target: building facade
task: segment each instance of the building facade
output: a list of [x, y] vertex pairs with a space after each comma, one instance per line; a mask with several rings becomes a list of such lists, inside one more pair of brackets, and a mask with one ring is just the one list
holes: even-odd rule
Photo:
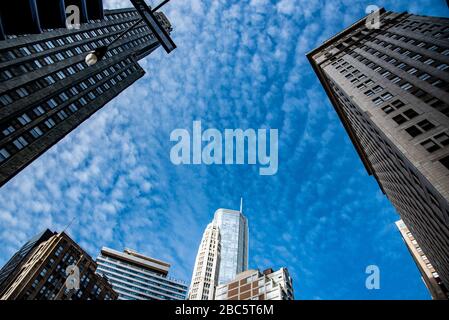
[[[33, 247], [22, 261], [16, 265], [16, 271], [9, 277], [7, 285], [0, 292], [0, 300], [115, 300], [118, 296], [107, 279], [95, 273], [97, 266], [94, 260], [64, 232], [60, 233], [54, 232], [46, 241], [41, 237], [47, 237], [48, 231], [33, 240], [29, 241], [20, 251], [24, 252], [24, 248], [39, 239], [39, 244]], [[71, 274], [74, 281], [71, 286], [67, 283]], [[11, 260], [5, 266], [11, 265]]]
[[449, 300], [449, 293], [448, 291], [442, 282], [438, 274], [432, 265], [414, 237], [405, 224], [402, 220], [398, 220], [396, 224], [406, 245], [416, 264], [422, 276], [422, 278], [431, 295], [433, 300]]
[[229, 282], [236, 277], [236, 275], [248, 269], [248, 221], [241, 211], [226, 209], [219, 209], [215, 212], [213, 222], [217, 225], [220, 231], [221, 241], [221, 257], [220, 262], [218, 283], [221, 284]]
[[20, 271], [22, 264], [26, 262], [26, 258], [27, 260], [33, 252], [35, 248], [41, 244], [42, 242], [46, 241], [55, 234], [48, 229], [35, 236], [23, 245], [10, 259], [0, 270], [0, 296], [3, 294], [4, 290], [8, 288], [9, 284], [13, 281], [15, 277]]
[[235, 279], [228, 283], [221, 285], [216, 288], [216, 300], [293, 300], [294, 298], [292, 279], [289, 274], [287, 268], [282, 268], [275, 272], [271, 269], [267, 269], [262, 273], [257, 270], [248, 270], [239, 274]]
[[375, 29], [367, 23], [367, 19], [360, 20], [330, 39], [307, 55], [314, 70], [323, 86], [364, 165], [369, 174], [374, 176], [383, 192], [395, 207], [446, 286], [449, 285], [449, 54], [449, 19], [391, 12], [380, 9], [380, 28]]
[[98, 266], [97, 273], [106, 276], [112, 284], [113, 288], [119, 295], [119, 300], [185, 300], [186, 298], [188, 287], [185, 283], [168, 277], [170, 264], [159, 260], [148, 257], [127, 248], [122, 252], [103, 247], [100, 254], [97, 259]]
[[[33, 1], [23, 2], [19, 9], [26, 18], [28, 13], [42, 20], [40, 24], [28, 28], [37, 34], [15, 35], [0, 34], [5, 40], [0, 40], [0, 187], [15, 175], [124, 90], [144, 75], [144, 71], [137, 62], [159, 47], [159, 42], [146, 25], [140, 24], [117, 41], [112, 43], [115, 38], [141, 18], [135, 9], [105, 10], [96, 9], [97, 14], [90, 15], [83, 9], [80, 29], [61, 28], [61, 23], [50, 24], [42, 22], [49, 20], [42, 16], [51, 9], [41, 10], [29, 8]], [[85, 63], [86, 53], [111, 43], [104, 58], [91, 67]], [[163, 13], [157, 11], [156, 15], [161, 24], [169, 33], [172, 29], [170, 23]], [[26, 25], [29, 21], [23, 17], [20, 24], [13, 21], [4, 27], [1, 31], [7, 26], [14, 27], [10, 33], [16, 31], [15, 27]], [[99, 1], [78, 2], [91, 6]], [[50, 1], [40, 1], [39, 5], [50, 4]], [[56, 7], [64, 1], [52, 1]], [[47, 28], [54, 25], [60, 28]]]
[[221, 242], [220, 231], [217, 225], [210, 223], [204, 232], [196, 258], [188, 298], [190, 300], [214, 300], [215, 292], [215, 288], [218, 284], [218, 280], [221, 255]]

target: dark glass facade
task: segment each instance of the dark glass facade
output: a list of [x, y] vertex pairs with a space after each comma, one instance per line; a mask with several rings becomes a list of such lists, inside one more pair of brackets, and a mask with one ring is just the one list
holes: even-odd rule
[[[16, 36], [7, 36], [6, 40], [0, 42], [0, 187], [35, 159], [138, 79], [144, 75], [144, 70], [139, 66], [138, 61], [156, 49], [160, 45], [147, 26], [140, 24], [111, 45], [104, 58], [94, 65], [89, 67], [84, 60], [87, 53], [99, 47], [108, 45], [124, 30], [140, 19], [140, 15], [133, 9], [104, 11], [104, 19], [88, 20], [78, 29], [45, 29], [42, 33]], [[167, 31], [171, 32], [171, 25], [163, 13], [157, 12], [156, 16]]]

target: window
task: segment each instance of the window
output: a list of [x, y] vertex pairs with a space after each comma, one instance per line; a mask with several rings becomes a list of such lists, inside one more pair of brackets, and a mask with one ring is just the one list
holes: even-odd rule
[[430, 78], [431, 76], [429, 74], [425, 73], [423, 74], [420, 76], [419, 75], [419, 79], [423, 80], [424, 81]]
[[13, 102], [13, 101], [9, 95], [7, 94], [5, 94], [0, 96], [0, 101], [3, 106], [4, 104], [4, 106], [9, 104]]
[[10, 155], [6, 149], [2, 148], [1, 150], [0, 148], [0, 162], [2, 162], [9, 157], [10, 157]]
[[35, 128], [34, 126], [34, 128], [30, 130], [30, 132], [34, 138], [37, 138], [43, 134], [43, 132], [39, 129], [40, 128], [36, 126]]
[[55, 82], [54, 78], [52, 76], [48, 76], [44, 78], [45, 80], [48, 84], [49, 85], [54, 84]]
[[397, 83], [401, 81], [402, 79], [401, 78], [396, 76], [392, 81], [391, 79], [392, 83]]
[[7, 136], [15, 131], [15, 130], [12, 126], [9, 126], [1, 132], [4, 134], [2, 135]]
[[24, 114], [20, 116], [16, 119], [23, 125], [25, 125], [30, 122], [31, 122], [31, 120], [28, 116], [27, 114]]
[[407, 91], [411, 89], [413, 86], [409, 83], [408, 82], [404, 84], [401, 86], [402, 89]]
[[33, 112], [38, 116], [39, 116], [45, 113], [45, 110], [40, 106], [39, 106], [35, 108], [34, 107]]
[[373, 101], [375, 105], [379, 105], [379, 104], [383, 103], [383, 99], [380, 97], [378, 97], [373, 100]]
[[415, 126], [414, 125], [410, 127], [405, 129], [405, 130], [408, 134], [414, 138], [415, 137], [421, 134], [422, 134], [421, 130], [420, 130]]
[[376, 94], [377, 93], [383, 90], [383, 87], [382, 87], [378, 85], [379, 86], [374, 87], [373, 90]]
[[449, 66], [446, 64], [444, 63], [439, 65], [438, 64], [437, 69], [442, 70], [447, 70], [445, 69], [449, 68]]
[[73, 113], [77, 111], [78, 109], [75, 104], [71, 104], [69, 107], [69, 108]]
[[431, 153], [436, 151], [440, 149], [440, 146], [436, 144], [433, 140], [429, 139], [421, 143], [421, 144], [427, 151]]
[[28, 146], [28, 142], [21, 136], [20, 137], [13, 141], [13, 143], [16, 147], [19, 150], [23, 149], [27, 144]]
[[430, 58], [425, 61], [424, 62], [425, 64], [430, 65], [434, 63], [434, 60]]
[[422, 129], [427, 132], [428, 131], [434, 128], [435, 126], [435, 125], [427, 120], [423, 120], [423, 121], [417, 123], [418, 126]]
[[[443, 158], [438, 161], [449, 170], [449, 156], [447, 156]], [[0, 155], [0, 160], [1, 158], [1, 157]], [[0, 153], [1, 154], [1, 150]]]
[[388, 114], [394, 111], [395, 110], [392, 106], [388, 105], [382, 108], [382, 110], [387, 114]]
[[53, 119], [50, 118], [48, 119], [44, 122], [45, 124], [49, 129], [53, 127], [54, 125], [55, 127], [55, 121], [54, 123]]
[[58, 117], [62, 120], [66, 119], [68, 117], [67, 113], [63, 110], [62, 110], [57, 113]]
[[442, 133], [435, 136], [434, 137], [435, 140], [442, 145], [445, 146], [449, 145], [449, 135], [446, 133]]
[[401, 124], [407, 121], [407, 119], [402, 115], [400, 114], [392, 118], [396, 123], [400, 125]]
[[418, 114], [415, 110], [411, 109], [406, 110], [403, 114], [407, 117], [407, 118], [412, 119], [419, 115]]
[[63, 71], [58, 71], [56, 74], [60, 80], [64, 79], [66, 77]]
[[415, 74], [418, 70], [417, 69], [412, 67], [413, 68], [410, 68], [407, 72], [411, 74]]
[[390, 100], [393, 96], [391, 93], [387, 92], [383, 94], [382, 93], [381, 98], [385, 101], [386, 101]]
[[19, 96], [20, 97], [22, 98], [27, 96], [29, 95], [28, 91], [25, 88], [21, 87], [23, 88], [18, 88], [16, 91], [16, 92]]
[[47, 103], [49, 106], [49, 107], [53, 109], [54, 108], [58, 105], [57, 102], [53, 99], [51, 99], [47, 101]]

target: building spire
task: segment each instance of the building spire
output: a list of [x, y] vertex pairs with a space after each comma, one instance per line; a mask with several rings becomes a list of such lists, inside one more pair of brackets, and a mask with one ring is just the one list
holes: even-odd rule
[[241, 197], [240, 206], [240, 213], [244, 214], [243, 213], [243, 197]]

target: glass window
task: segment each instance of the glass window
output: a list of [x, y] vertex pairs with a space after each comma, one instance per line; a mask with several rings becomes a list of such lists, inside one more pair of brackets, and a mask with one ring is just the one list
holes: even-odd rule
[[8, 151], [6, 149], [2, 148], [0, 150], [0, 162], [1, 162], [10, 157], [10, 155]]
[[21, 135], [20, 137], [13, 141], [13, 143], [16, 147], [16, 148], [20, 150], [24, 148], [24, 147], [29, 144], [28, 143]]
[[34, 138], [37, 138], [43, 134], [43, 133], [40, 129], [40, 128], [36, 126], [35, 128], [34, 126], [34, 128], [30, 130], [30, 132]]

